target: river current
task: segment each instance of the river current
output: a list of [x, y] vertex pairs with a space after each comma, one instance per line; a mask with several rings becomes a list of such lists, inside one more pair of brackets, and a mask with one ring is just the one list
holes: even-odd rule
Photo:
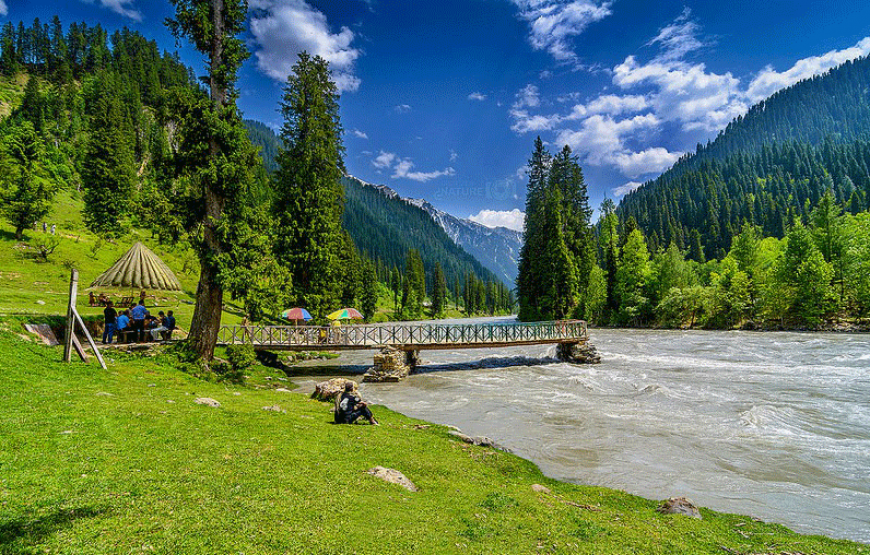
[[[747, 514], [803, 532], [870, 542], [870, 334], [845, 334], [613, 330], [592, 329], [591, 340], [603, 358], [600, 365], [572, 365], [555, 361], [555, 346], [423, 352], [420, 372], [401, 383], [363, 384], [363, 397], [410, 416], [459, 427], [468, 435], [484, 435], [537, 464], [546, 475], [561, 480], [620, 489], [655, 500], [684, 494], [700, 505], [720, 511]], [[357, 369], [371, 364], [371, 353], [347, 353], [338, 362]]]

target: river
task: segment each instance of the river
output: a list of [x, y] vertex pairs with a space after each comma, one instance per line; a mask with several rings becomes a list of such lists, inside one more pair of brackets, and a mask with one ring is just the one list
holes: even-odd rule
[[[786, 525], [799, 532], [870, 542], [870, 334], [841, 334], [618, 330], [591, 330], [591, 340], [603, 357], [600, 365], [572, 365], [554, 361], [554, 346], [522, 347], [496, 350], [424, 351], [421, 371], [400, 384], [363, 384], [363, 397], [410, 416], [460, 428], [468, 435], [485, 435], [538, 465], [545, 474], [559, 480], [617, 488], [655, 500], [684, 494], [700, 505], [720, 511], [745, 514]], [[347, 353], [338, 362], [356, 369], [371, 364], [371, 353]]]

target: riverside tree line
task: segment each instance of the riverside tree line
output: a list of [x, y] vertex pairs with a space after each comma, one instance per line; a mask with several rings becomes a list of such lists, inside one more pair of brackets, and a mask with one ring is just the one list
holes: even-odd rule
[[[613, 201], [604, 200], [598, 224], [590, 227], [582, 173], [567, 148], [552, 158], [538, 139], [530, 161], [525, 238], [518, 281], [520, 317], [526, 320], [537, 319], [584, 318], [600, 325], [727, 328], [752, 325], [771, 327], [816, 327], [835, 320], [854, 320], [870, 316], [870, 212], [853, 210], [852, 196], [838, 195], [832, 188], [824, 191], [816, 204], [790, 216], [782, 238], [766, 236], [762, 227], [746, 223], [731, 239], [723, 257], [706, 261], [699, 240], [684, 248], [675, 242], [652, 249], [633, 216], [621, 221]], [[823, 186], [830, 179], [821, 176]]]

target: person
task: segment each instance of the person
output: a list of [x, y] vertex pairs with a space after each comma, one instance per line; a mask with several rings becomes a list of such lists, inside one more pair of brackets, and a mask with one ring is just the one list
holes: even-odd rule
[[149, 331], [154, 341], [159, 341], [162, 337], [165, 331], [170, 331], [166, 325], [168, 317], [165, 315], [163, 311], [159, 311], [158, 314], [159, 321], [159, 325], [157, 325], [157, 319], [155, 319], [155, 325], [151, 327]]
[[123, 332], [129, 331], [130, 325], [129, 310], [125, 310], [122, 314], [117, 317], [116, 324], [116, 329], [119, 335], [119, 338], [121, 338]]
[[112, 301], [108, 301], [106, 308], [104, 310], [104, 320], [105, 324], [102, 339], [102, 344], [111, 344], [112, 342], [113, 336], [116, 330], [117, 312], [113, 307]]
[[147, 317], [148, 313], [143, 301], [140, 300], [138, 304], [133, 307], [130, 312], [133, 323], [132, 328], [135, 332], [137, 342], [143, 342], [145, 333], [145, 318]]
[[367, 403], [363, 402], [358, 396], [353, 393], [354, 383], [348, 380], [345, 384], [344, 391], [336, 397], [336, 402], [334, 419], [335, 423], [342, 424], [352, 424], [362, 416], [366, 418], [371, 425], [379, 425], [368, 406]]
[[162, 333], [164, 340], [170, 340], [173, 332], [176, 327], [176, 320], [173, 311], [169, 310], [166, 317], [162, 321], [162, 326], [167, 329]]
[[56, 224], [52, 224], [50, 231], [51, 235], [55, 235], [56, 233]]

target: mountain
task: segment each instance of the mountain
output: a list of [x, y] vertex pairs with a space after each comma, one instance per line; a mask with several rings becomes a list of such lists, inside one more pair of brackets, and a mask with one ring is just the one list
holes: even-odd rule
[[343, 224], [358, 248], [370, 258], [380, 261], [388, 267], [404, 268], [408, 250], [412, 248], [420, 251], [427, 274], [433, 270], [437, 262], [442, 268], [449, 287], [454, 290], [456, 282], [462, 283], [466, 275], [470, 273], [485, 281], [498, 281], [498, 277], [471, 255], [454, 242], [428, 212], [416, 205], [405, 201], [394, 191], [386, 187], [369, 184], [353, 177], [348, 176], [341, 179], [345, 189], [345, 206]]
[[867, 209], [870, 193], [870, 160], [866, 157], [870, 135], [870, 58], [866, 57], [845, 63], [827, 72], [784, 89], [752, 107], [746, 115], [736, 118], [710, 143], [698, 146], [696, 152], [685, 156], [658, 178], [645, 184], [622, 200], [618, 212], [622, 222], [633, 216], [654, 247], [667, 247], [672, 241], [683, 249], [699, 241], [707, 257], [721, 257], [729, 247], [731, 237], [746, 223], [760, 226], [766, 234], [781, 238], [794, 216], [805, 217], [809, 206], [814, 206], [825, 190], [831, 189], [841, 205], [853, 212]]
[[432, 219], [441, 226], [452, 240], [477, 259], [507, 284], [513, 286], [517, 276], [519, 252], [522, 245], [522, 233], [505, 227], [497, 227], [491, 228], [470, 220], [459, 218], [436, 208], [423, 199], [404, 199], [405, 201], [418, 206], [429, 214]]
[[[344, 182], [347, 193], [345, 223], [350, 225], [349, 231], [358, 247], [384, 261], [387, 265], [403, 267], [405, 250], [398, 255], [378, 256], [377, 248], [383, 249], [386, 243], [379, 245], [370, 240], [370, 229], [362, 219], [374, 205], [377, 198], [356, 189], [364, 187], [367, 193], [375, 192], [391, 201], [409, 205], [427, 214], [431, 220], [441, 227], [451, 241], [463, 249], [505, 284], [513, 286], [517, 273], [517, 262], [522, 240], [522, 233], [501, 227], [490, 228], [466, 219], [461, 219], [439, 210], [423, 199], [405, 199], [388, 186], [371, 184], [349, 176]], [[280, 139], [268, 126], [253, 120], [244, 120], [252, 142], [259, 147], [265, 165], [270, 172], [276, 168], [275, 158], [281, 147]], [[406, 217], [409, 213], [406, 208], [394, 207], [393, 217]], [[493, 278], [477, 269], [464, 268], [485, 280]], [[433, 260], [426, 261], [427, 254], [421, 250], [427, 268], [433, 266]], [[444, 267], [448, 283], [453, 286], [452, 276]], [[388, 218], [380, 222], [386, 226], [394, 225]], [[404, 245], [408, 242], [399, 237], [394, 239]], [[413, 220], [420, 215], [414, 212]], [[367, 250], [363, 245], [371, 245]]]

